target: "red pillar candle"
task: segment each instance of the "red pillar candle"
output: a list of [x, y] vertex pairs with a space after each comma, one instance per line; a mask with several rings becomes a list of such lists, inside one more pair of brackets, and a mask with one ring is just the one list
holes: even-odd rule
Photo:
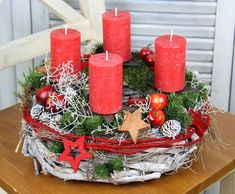
[[74, 73], [79, 73], [81, 70], [81, 64], [80, 59], [81, 55], [80, 52], [81, 36], [80, 32], [74, 29], [57, 29], [53, 31], [52, 31], [50, 35], [51, 43], [51, 69], [50, 69], [52, 73], [55, 72], [54, 75], [57, 78], [59, 78], [59, 71], [54, 71], [59, 67], [61, 67], [63, 63], [65, 64], [69, 62], [67, 61], [72, 61], [72, 64], [74, 68]]
[[122, 107], [122, 90], [123, 68], [123, 62], [122, 58], [118, 55], [114, 54], [108, 54], [108, 60], [106, 60], [106, 55], [104, 53], [94, 55], [89, 58], [89, 102], [91, 110], [96, 113], [103, 114], [112, 114], [118, 112]]
[[114, 53], [120, 55], [123, 59], [124, 62], [130, 60], [131, 56], [131, 37], [130, 20], [130, 16], [129, 12], [121, 10], [117, 11], [112, 10], [114, 11], [108, 11], [103, 14], [103, 34], [104, 50], [108, 50], [110, 53]]
[[165, 35], [163, 36], [159, 36], [155, 41], [155, 50], [156, 54], [155, 67], [155, 88], [164, 92], [176, 92], [184, 89], [185, 83], [185, 69], [186, 47], [186, 40], [185, 38], [181, 36], [175, 35], [172, 36], [172, 40], [170, 40], [170, 35]]

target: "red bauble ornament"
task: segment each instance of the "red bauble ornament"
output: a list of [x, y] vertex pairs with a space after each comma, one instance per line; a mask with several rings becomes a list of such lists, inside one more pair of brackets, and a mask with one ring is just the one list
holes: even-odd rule
[[146, 56], [145, 61], [146, 62], [148, 66], [154, 66], [155, 62], [155, 55], [151, 54], [150, 54]]
[[52, 94], [55, 90], [53, 86], [47, 85], [48, 86], [44, 86], [37, 90], [36, 95], [36, 99], [37, 103], [42, 105], [45, 106], [47, 100], [50, 95], [52, 95]]
[[48, 98], [46, 102], [46, 110], [48, 110], [50, 112], [54, 113], [59, 111], [63, 108], [66, 107], [66, 101], [64, 95], [56, 92], [53, 92], [51, 96], [49, 97]]
[[147, 47], [141, 49], [139, 53], [139, 55], [143, 60], [147, 57], [146, 56], [155, 53], [148, 47], [152, 44], [148, 45]]
[[146, 103], [146, 99], [142, 97], [136, 97], [130, 96], [128, 100], [128, 104], [129, 106], [138, 104], [139, 103]]
[[[89, 159], [93, 157], [92, 156], [85, 148], [85, 136], [81, 136], [79, 139], [74, 142], [66, 139], [63, 139], [64, 149], [63, 153], [57, 158], [57, 160], [62, 161], [64, 161], [69, 162], [75, 173], [77, 171], [80, 164], [81, 160]], [[75, 152], [76, 150], [78, 154], [74, 156], [71, 155], [71, 148], [74, 148]]]
[[167, 95], [162, 93], [158, 93], [150, 95], [150, 106], [157, 109], [162, 109], [160, 110], [164, 109], [167, 104]]
[[164, 115], [163, 111], [159, 110], [160, 109], [153, 108], [148, 114], [147, 118], [150, 123], [154, 126], [160, 126], [164, 123], [165, 119], [165, 113]]

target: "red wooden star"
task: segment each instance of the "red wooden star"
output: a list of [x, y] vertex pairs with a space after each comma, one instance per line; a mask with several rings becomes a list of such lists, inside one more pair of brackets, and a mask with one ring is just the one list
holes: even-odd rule
[[[85, 136], [81, 136], [79, 139], [74, 142], [66, 139], [63, 139], [64, 149], [63, 153], [57, 158], [60, 161], [64, 161], [69, 162], [74, 171], [75, 172], [76, 172], [80, 164], [81, 160], [88, 159], [92, 157], [92, 155], [84, 148], [85, 144]], [[75, 156], [70, 155], [72, 152], [73, 151], [72, 148], [75, 149], [76, 147], [76, 150], [79, 154]]]

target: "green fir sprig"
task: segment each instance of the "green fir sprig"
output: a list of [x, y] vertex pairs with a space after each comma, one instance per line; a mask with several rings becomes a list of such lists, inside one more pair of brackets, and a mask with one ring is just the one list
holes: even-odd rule
[[108, 161], [108, 162], [101, 164], [99, 164], [95, 165], [94, 170], [96, 176], [102, 179], [105, 179], [109, 177], [111, 173], [115, 172], [122, 171], [124, 167], [123, 168], [123, 163], [120, 157], [117, 157], [113, 159]]
[[49, 149], [50, 152], [57, 153], [61, 153], [65, 150], [64, 149], [63, 143], [57, 141], [53, 141], [50, 146]]
[[94, 171], [95, 175], [99, 178], [103, 179], [107, 179], [109, 176], [109, 172], [105, 165], [103, 164], [97, 164], [96, 166], [95, 164]]
[[151, 88], [151, 83], [150, 85], [148, 81], [149, 81], [153, 79], [153, 73], [148, 70], [150, 69], [146, 66], [132, 67], [129, 66], [124, 68], [124, 82], [127, 83], [128, 86], [134, 90], [135, 90], [142, 94], [147, 91]]
[[198, 93], [198, 98], [201, 99], [206, 98], [204, 97], [208, 96], [209, 90], [208, 92], [208, 88], [206, 84], [206, 83], [201, 82], [196, 76], [193, 72], [187, 71], [186, 74], [185, 78], [186, 84], [187, 87], [197, 89], [195, 90], [198, 90], [193, 93]]
[[14, 93], [16, 97], [20, 99], [22, 104], [24, 107], [25, 109], [27, 106], [28, 110], [32, 105], [32, 97], [41, 86], [46, 85], [46, 82], [45, 75], [35, 70], [30, 70], [28, 75], [23, 74], [24, 78], [23, 81], [17, 80], [18, 84], [21, 88], [20, 92], [16, 92]]
[[73, 122], [75, 121], [75, 119], [72, 115], [72, 113], [70, 112], [65, 112], [62, 116], [62, 118], [60, 120], [60, 124], [62, 128], [65, 128], [66, 126], [66, 130], [71, 130], [69, 129], [75, 128], [73, 127], [77, 124]]
[[94, 115], [90, 117], [88, 117], [85, 121], [85, 127], [90, 131], [92, 131], [98, 128], [102, 123], [102, 117], [99, 115]]
[[120, 157], [117, 157], [111, 160], [107, 163], [106, 164], [107, 167], [110, 173], [113, 173], [115, 171], [122, 171], [123, 169], [123, 163]]
[[26, 77], [24, 74], [25, 80], [22, 85], [23, 87], [27, 87], [32, 89], [35, 93], [41, 86], [46, 85], [46, 82], [45, 75], [35, 70], [31, 70], [29, 74]]
[[184, 106], [184, 99], [182, 95], [174, 94], [176, 93], [172, 93], [168, 95], [168, 103], [164, 110], [165, 116], [166, 116], [166, 120], [176, 120], [180, 122], [183, 129], [184, 129], [191, 125], [192, 121], [192, 117], [190, 115], [187, 111], [187, 110]]
[[139, 57], [139, 53], [140, 52], [136, 51], [132, 53], [132, 60], [133, 60], [139, 65], [137, 66], [124, 66], [124, 75], [123, 73], [124, 79], [124, 83], [134, 90], [138, 91], [141, 95], [142, 94], [147, 91], [152, 87], [151, 83], [153, 82], [154, 78], [154, 73], [151, 71], [149, 69], [145, 62]]
[[104, 52], [103, 43], [99, 42], [97, 42], [93, 47], [91, 51], [92, 54], [101, 53], [103, 53]]
[[207, 98], [208, 94], [208, 89], [205, 83], [201, 82], [196, 76], [193, 72], [188, 71], [187, 70], [185, 79], [186, 81], [186, 87], [195, 89], [194, 90], [194, 91], [185, 92], [181, 93], [181, 95], [183, 99], [183, 105], [187, 110], [190, 108], [194, 108], [195, 105], [200, 101], [206, 98]]
[[103, 121], [102, 117], [100, 115], [96, 115], [90, 116], [86, 118], [77, 118], [77, 121], [76, 119], [72, 114], [71, 112], [67, 112], [63, 114], [61, 119], [60, 122], [60, 126], [64, 128], [66, 129], [64, 130], [69, 130], [74, 129], [74, 132], [78, 135], [91, 135], [93, 131], [99, 127], [101, 124], [102, 126]]

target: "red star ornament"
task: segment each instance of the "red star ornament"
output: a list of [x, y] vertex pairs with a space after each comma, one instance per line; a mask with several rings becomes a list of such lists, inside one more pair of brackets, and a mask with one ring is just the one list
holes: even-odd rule
[[[74, 142], [66, 139], [63, 139], [64, 149], [63, 153], [56, 159], [60, 161], [65, 161], [70, 163], [71, 166], [75, 173], [77, 171], [80, 164], [81, 160], [89, 159], [93, 157], [92, 156], [84, 147], [85, 147], [85, 136], [81, 136], [79, 139]], [[69, 155], [71, 152], [72, 151], [71, 148], [76, 148], [79, 153], [76, 157]]]

